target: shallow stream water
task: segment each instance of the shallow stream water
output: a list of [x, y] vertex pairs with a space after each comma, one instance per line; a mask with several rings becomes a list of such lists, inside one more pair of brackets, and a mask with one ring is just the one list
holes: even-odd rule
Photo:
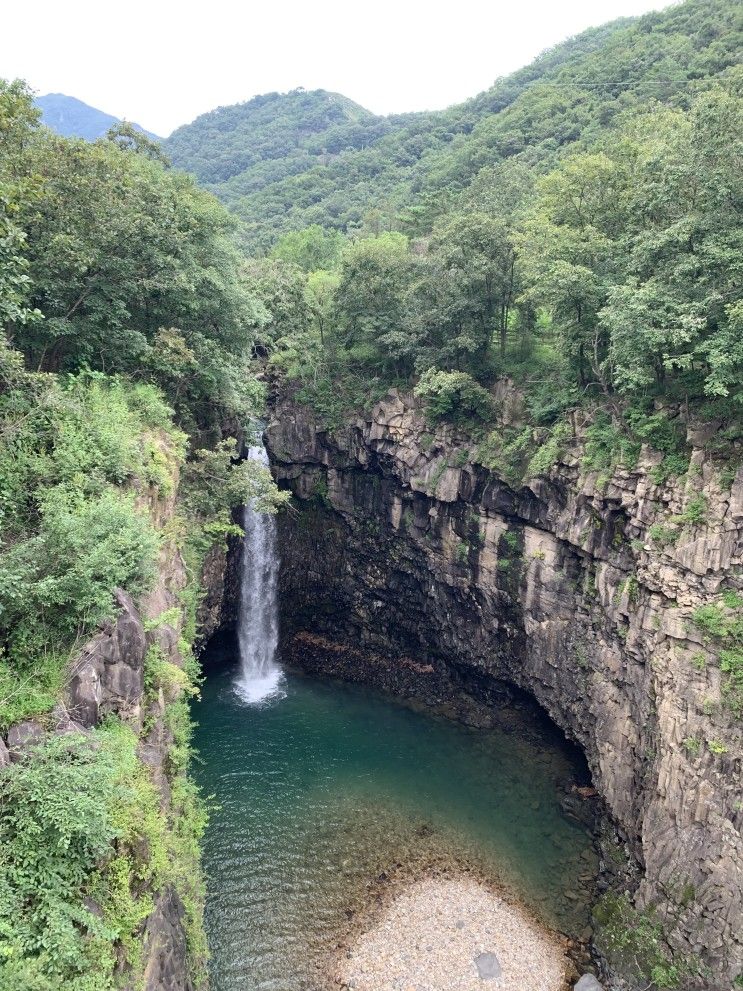
[[237, 652], [212, 669], [193, 712], [198, 725], [195, 741], [201, 758], [195, 769], [197, 780], [216, 804], [203, 846], [207, 881], [206, 926], [212, 953], [212, 991], [298, 991], [315, 987], [323, 959], [358, 909], [377, 891], [372, 883], [409, 864], [412, 871], [463, 863], [517, 892], [527, 906], [564, 933], [580, 935], [588, 924], [587, 898], [597, 864], [588, 830], [564, 814], [561, 803], [571, 782], [584, 782], [585, 769], [573, 750], [561, 744], [558, 733], [523, 717], [501, 729], [474, 730], [412, 710], [358, 686], [322, 682], [292, 673], [285, 676], [282, 696], [248, 706], [236, 689]]

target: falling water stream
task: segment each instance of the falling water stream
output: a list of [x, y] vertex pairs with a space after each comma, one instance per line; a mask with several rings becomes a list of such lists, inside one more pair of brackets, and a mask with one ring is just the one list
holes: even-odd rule
[[[244, 540], [241, 567], [241, 586], [238, 616], [238, 642], [240, 661], [240, 672], [236, 682], [236, 689], [245, 702], [256, 704], [280, 693], [283, 674], [275, 659], [278, 642], [278, 611], [277, 590], [279, 563], [275, 518], [270, 514], [257, 512], [253, 505], [246, 504], [243, 511]], [[248, 458], [267, 467], [270, 461], [263, 444], [249, 447]]]

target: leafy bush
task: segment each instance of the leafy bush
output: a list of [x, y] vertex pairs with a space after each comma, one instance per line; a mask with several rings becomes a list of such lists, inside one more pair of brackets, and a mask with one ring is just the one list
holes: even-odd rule
[[442, 421], [447, 421], [461, 425], [487, 421], [493, 414], [492, 396], [466, 372], [448, 372], [429, 368], [421, 377], [414, 394], [423, 401], [427, 418], [432, 425]]
[[660, 523], [656, 523], [651, 525], [648, 531], [648, 535], [653, 542], [663, 546], [675, 543], [678, 539], [679, 535], [679, 531], [676, 526]]
[[564, 451], [565, 445], [571, 436], [571, 429], [569, 424], [565, 422], [558, 422], [550, 431], [547, 437], [530, 459], [526, 473], [527, 477], [534, 477], [548, 474], [551, 469], [557, 462]]
[[5, 442], [0, 449], [0, 698], [3, 702], [2, 724], [50, 709], [61, 688], [62, 670], [75, 644], [104, 618], [113, 614], [113, 590], [122, 585], [134, 594], [146, 588], [153, 575], [160, 541], [140, 496], [154, 500], [172, 493], [186, 438], [172, 426], [172, 412], [154, 386], [87, 373], [65, 378], [27, 373], [15, 364], [9, 387], [0, 396], [0, 426]]
[[47, 646], [73, 642], [76, 636], [113, 614], [112, 590], [122, 585], [135, 594], [142, 590], [154, 576], [154, 564], [160, 541], [147, 515], [135, 506], [135, 496], [107, 488], [98, 496], [87, 496], [60, 485], [48, 491], [40, 502], [40, 521], [37, 533], [11, 547], [2, 557], [2, 577], [0, 581], [0, 602], [2, 606], [2, 626], [7, 652], [21, 663], [27, 662]]
[[671, 517], [671, 521], [676, 524], [691, 525], [697, 525], [705, 523], [708, 506], [708, 499], [702, 492], [692, 497], [682, 513]]
[[297, 393], [296, 398], [307, 405], [317, 413], [321, 424], [325, 429], [334, 430], [341, 428], [360, 412], [370, 410], [372, 406], [388, 392], [390, 384], [372, 375], [362, 376], [340, 367], [332, 369], [332, 376], [328, 370], [314, 381], [307, 381]]
[[727, 676], [722, 686], [722, 698], [735, 714], [739, 717], [743, 715], [743, 647], [735, 647], [728, 649], [721, 649], [720, 654], [720, 670]]
[[0, 846], [4, 854], [0, 866], [0, 953], [3, 963], [5, 987], [67, 988], [71, 991], [102, 991], [111, 987], [113, 972], [120, 956], [135, 964], [141, 952], [140, 925], [152, 908], [151, 896], [142, 893], [145, 886], [157, 888], [167, 872], [165, 824], [160, 812], [158, 795], [136, 753], [137, 739], [130, 729], [115, 723], [90, 735], [52, 737], [33, 751], [33, 758], [0, 771]]
[[626, 434], [616, 425], [607, 412], [598, 411], [592, 423], [586, 428], [583, 466], [591, 470], [609, 471], [618, 465], [627, 468], [635, 467], [640, 451], [640, 443]]
[[[594, 919], [597, 925], [597, 942], [612, 964], [620, 966], [627, 973], [635, 973], [639, 978], [650, 982], [649, 986], [661, 989], [672, 989], [678, 987], [684, 977], [697, 973], [693, 961], [686, 961], [673, 957], [665, 936], [662, 924], [651, 908], [640, 912], [634, 908], [626, 894], [606, 892], [594, 908]], [[696, 753], [696, 744], [692, 744], [691, 750]]]
[[692, 617], [694, 623], [718, 648], [720, 669], [725, 676], [721, 690], [723, 700], [738, 718], [743, 715], [743, 603], [740, 596], [735, 591], [727, 590], [718, 602], [707, 604], [695, 610]]
[[276, 489], [269, 469], [253, 460], [237, 461], [237, 443], [231, 438], [220, 442], [214, 449], [201, 449], [196, 451], [184, 467], [182, 496], [185, 507], [198, 520], [213, 520], [228, 519], [229, 510], [252, 501], [259, 512], [274, 512], [289, 499], [289, 494]]

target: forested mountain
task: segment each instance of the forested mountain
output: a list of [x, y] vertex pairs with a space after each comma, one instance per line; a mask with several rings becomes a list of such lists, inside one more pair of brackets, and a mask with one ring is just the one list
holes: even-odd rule
[[[493, 410], [488, 391], [499, 376], [511, 375], [526, 389], [531, 425], [561, 431], [566, 411], [594, 402], [604, 406], [612, 424], [603, 441], [619, 456], [630, 434], [635, 445], [647, 430], [669, 455], [678, 449], [677, 428], [667, 437], [646, 422], [649, 406], [657, 396], [715, 415], [739, 408], [741, 361], [740, 259], [741, 161], [741, 9], [733, 0], [692, 0], [659, 13], [594, 29], [564, 43], [466, 104], [443, 112], [379, 120], [321, 93], [277, 94], [210, 115], [178, 133], [179, 147], [202, 140], [200, 173], [226, 202], [239, 219], [243, 242], [253, 256], [245, 270], [272, 317], [257, 339], [256, 352], [275, 374], [300, 384], [303, 394], [332, 420], [395, 384], [414, 386], [436, 414], [471, 423], [492, 421]], [[531, 426], [506, 454], [516, 464], [527, 464]], [[247, 157], [237, 161], [237, 147], [253, 122]]]
[[[41, 111], [41, 122], [61, 136], [82, 138], [91, 141], [104, 137], [110, 128], [120, 123], [119, 119], [93, 107], [76, 98], [60, 94], [47, 94], [36, 99], [35, 104]], [[134, 123], [133, 128], [152, 139], [159, 140], [155, 135]]]
[[497, 81], [492, 88], [464, 104], [439, 112], [378, 118], [337, 96], [322, 92], [273, 94], [208, 114], [175, 132], [165, 143], [175, 166], [193, 172], [241, 218], [245, 245], [261, 248], [270, 244], [280, 232], [316, 223], [343, 231], [361, 228], [366, 220], [386, 228], [397, 226], [397, 213], [413, 204], [428, 217], [441, 210], [448, 196], [470, 182], [482, 167], [514, 158], [543, 171], [575, 144], [586, 145], [612, 127], [629, 110], [657, 103], [686, 109], [693, 96], [738, 59], [743, 43], [739, 5], [726, 0], [695, 0], [636, 20], [625, 19], [587, 31], [546, 52], [526, 68]]
[[[197, 118], [193, 123], [179, 128], [167, 139], [167, 150], [175, 164], [191, 172], [204, 183], [222, 183], [239, 176], [243, 177], [245, 189], [254, 188], [283, 176], [303, 171], [323, 156], [337, 154], [348, 148], [362, 148], [390, 129], [391, 125], [343, 96], [322, 90], [310, 91], [299, 89], [286, 94], [271, 93], [256, 97], [245, 103], [218, 108]], [[245, 174], [268, 162], [278, 162], [274, 176], [267, 166], [252, 181]]]

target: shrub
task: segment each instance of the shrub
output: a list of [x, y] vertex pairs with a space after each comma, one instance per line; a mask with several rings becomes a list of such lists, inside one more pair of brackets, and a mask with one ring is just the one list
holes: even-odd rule
[[507, 530], [502, 535], [502, 540], [510, 552], [514, 554], [520, 554], [521, 541], [522, 539], [520, 532], [513, 530]]
[[461, 425], [487, 421], [493, 416], [493, 403], [491, 395], [466, 372], [448, 372], [429, 368], [422, 376], [414, 391], [416, 396], [423, 401], [426, 417], [433, 424], [443, 421], [448, 421]]
[[269, 469], [253, 460], [237, 461], [237, 445], [234, 439], [230, 438], [219, 443], [213, 450], [203, 449], [195, 451], [193, 456], [185, 465], [183, 473], [183, 501], [186, 508], [197, 519], [220, 518], [234, 507], [253, 501], [259, 512], [274, 512], [288, 501], [289, 494], [276, 489]]
[[703, 631], [707, 639], [715, 643], [719, 652], [718, 658], [721, 672], [726, 676], [723, 681], [721, 691], [723, 700], [736, 716], [743, 716], [743, 605], [739, 596], [735, 591], [727, 590], [719, 602], [709, 603], [696, 609], [692, 616], [693, 623]]
[[147, 515], [135, 506], [135, 496], [107, 487], [98, 496], [87, 496], [72, 488], [57, 486], [47, 491], [40, 500], [40, 520], [37, 532], [12, 546], [3, 554], [0, 584], [1, 629], [9, 659], [22, 666], [46, 650], [65, 650], [83, 630], [91, 628], [115, 611], [111, 592], [122, 585], [135, 594], [143, 589], [153, 577], [159, 539]]
[[597, 925], [597, 941], [602, 951], [606, 953], [612, 963], [620, 965], [628, 973], [635, 972], [638, 977], [656, 988], [671, 989], [677, 987], [683, 978], [696, 972], [696, 968], [692, 962], [672, 957], [660, 920], [655, 915], [652, 908], [640, 911], [634, 908], [626, 894], [607, 892], [599, 901], [594, 910], [594, 918]]
[[706, 496], [700, 493], [692, 497], [683, 513], [671, 517], [672, 523], [679, 524], [684, 524], [697, 525], [705, 522], [708, 506], [708, 500]]
[[88, 736], [52, 737], [34, 750], [32, 759], [0, 771], [0, 844], [4, 853], [0, 878], [0, 953], [11, 974], [23, 975], [27, 987], [62, 987], [75, 991], [102, 991], [110, 986], [118, 957], [136, 964], [140, 951], [139, 927], [153, 906], [149, 896], [141, 893], [145, 886], [156, 888], [166, 869], [165, 824], [160, 813], [158, 796], [145, 768], [136, 755], [136, 738], [130, 729], [115, 723]]
[[567, 440], [571, 437], [571, 429], [569, 424], [565, 422], [559, 422], [551, 430], [547, 438], [530, 459], [526, 473], [527, 477], [534, 477], [540, 475], [546, 475], [557, 462], [562, 454]]
[[731, 619], [720, 603], [710, 603], [696, 609], [692, 616], [693, 623], [708, 636], [714, 639], [724, 639], [731, 635], [735, 634], [736, 621]]
[[664, 457], [662, 462], [651, 470], [650, 477], [656, 485], [663, 485], [669, 478], [683, 475], [686, 471], [688, 467], [688, 458], [682, 454], [669, 454]]
[[522, 481], [527, 460], [534, 447], [534, 434], [531, 428], [516, 430], [507, 427], [504, 431], [491, 431], [477, 448], [476, 457], [483, 466], [502, 475], [505, 480], [514, 485]]
[[707, 745], [711, 753], [717, 756], [723, 755], [728, 752], [728, 747], [718, 741], [714, 740], [708, 740]]
[[648, 533], [651, 540], [655, 543], [663, 546], [675, 543], [679, 536], [679, 530], [673, 525], [657, 523], [650, 526]]
[[584, 467], [591, 470], [608, 471], [619, 465], [629, 468], [635, 467], [640, 451], [640, 443], [627, 437], [606, 412], [599, 411], [594, 420], [585, 431], [585, 450], [582, 461]]
[[63, 668], [76, 643], [113, 610], [113, 589], [123, 585], [134, 594], [146, 587], [153, 574], [159, 542], [147, 512], [136, 497], [145, 489], [149, 501], [171, 493], [185, 449], [185, 437], [171, 425], [171, 410], [155, 387], [89, 372], [63, 377], [27, 373], [14, 364], [0, 397], [0, 547], [0, 691], [4, 724], [50, 709], [60, 691]]
[[720, 650], [720, 670], [727, 676], [723, 683], [721, 691], [723, 699], [737, 716], [743, 715], [743, 649], [739, 647]]

